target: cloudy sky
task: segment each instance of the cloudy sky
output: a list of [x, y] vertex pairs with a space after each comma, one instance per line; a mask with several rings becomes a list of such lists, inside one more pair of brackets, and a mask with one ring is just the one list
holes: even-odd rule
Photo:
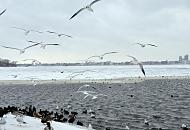
[[[62, 46], [54, 46], [48, 47], [44, 50], [38, 46], [30, 49], [21, 55], [16, 51], [7, 49], [0, 47], [0, 58], [7, 58], [13, 60], [21, 60], [27, 58], [35, 58], [43, 62], [76, 62], [88, 58], [89, 56], [96, 55], [111, 51], [117, 51], [121, 53], [107, 56], [106, 55], [105, 60], [119, 61], [128, 61], [127, 54], [135, 56], [138, 59], [142, 61], [153, 60], [177, 60], [179, 55], [190, 54], [190, 6], [190, 0], [103, 0], [93, 5], [94, 13], [90, 13], [87, 9], [71, 20], [68, 19], [80, 8], [90, 3], [93, 0], [0, 0], [0, 12], [6, 8], [7, 10], [4, 14], [0, 16], [0, 45], [3, 45], [12, 47], [23, 48], [31, 44], [25, 40], [41, 41], [49, 43], [58, 43]], [[12, 27], [19, 27], [27, 29], [33, 29], [45, 32], [40, 34], [32, 32], [27, 36], [25, 36], [23, 31], [11, 28]], [[57, 36], [46, 33], [47, 30], [54, 31], [61, 33], [65, 33], [73, 36], [72, 39], [65, 37], [58, 38]], [[151, 47], [141, 48], [140, 46], [133, 44], [137, 42], [157, 44], [158, 48]]]

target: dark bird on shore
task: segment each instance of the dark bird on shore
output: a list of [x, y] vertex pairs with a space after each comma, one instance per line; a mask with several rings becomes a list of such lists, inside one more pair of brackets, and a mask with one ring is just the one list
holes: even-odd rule
[[1, 47], [9, 49], [16, 50], [20, 51], [20, 55], [21, 54], [25, 53], [26, 49], [28, 49], [35, 46], [39, 45], [39, 43], [38, 43], [31, 45], [22, 49], [11, 47], [5, 46], [1, 46]]
[[53, 120], [53, 112], [49, 113], [45, 115], [41, 118], [41, 123], [46, 123]]
[[90, 3], [90, 4], [84, 7], [79, 10], [73, 15], [71, 17], [69, 20], [70, 20], [80, 13], [81, 12], [86, 9], [89, 11], [94, 12], [91, 6], [97, 2], [101, 0], [94, 0], [94, 1]]
[[2, 118], [3, 117], [5, 113], [4, 109], [0, 109], [0, 118]]
[[73, 123], [75, 121], [76, 117], [76, 116], [72, 114], [70, 115], [69, 116], [68, 123]]
[[50, 122], [47, 122], [46, 124], [47, 126], [43, 129], [46, 130], [53, 130], [55, 129], [51, 126]]
[[84, 126], [82, 122], [78, 121], [77, 120], [77, 125], [82, 126]]
[[33, 115], [35, 118], [40, 118], [41, 119], [43, 115], [42, 116], [39, 112], [35, 112], [34, 110]]
[[39, 48], [45, 49], [47, 45], [48, 46], [57, 46], [61, 44], [53, 43], [48, 43], [46, 44], [42, 42], [29, 41], [28, 42], [40, 44], [42, 46]]
[[128, 55], [127, 56], [132, 58], [134, 60], [130, 62], [132, 62], [139, 65], [141, 70], [144, 75], [145, 76], [146, 76], [145, 71], [141, 62], [138, 61], [135, 57]]
[[79, 114], [78, 113], [73, 111], [70, 113], [75, 116]]
[[54, 34], [58, 36], [59, 37], [63, 36], [67, 37], [72, 38], [72, 36], [66, 34], [54, 32], [55, 31], [45, 31], [51, 34]]
[[64, 109], [64, 111], [63, 111], [65, 115], [69, 115], [69, 111], [68, 111]]
[[144, 47], [148, 46], [159, 47], [157, 45], [151, 44], [146, 44], [138, 43], [134, 43], [137, 44], [144, 48]]
[[99, 55], [92, 56], [86, 59], [85, 61], [88, 62], [90, 60], [88, 59], [96, 58], [100, 58], [98, 59], [103, 60], [104, 56], [107, 55], [117, 53], [119, 52], [109, 52]]
[[7, 9], [4, 9], [0, 14], [1, 15], [5, 13]]
[[10, 27], [13, 28], [24, 31], [25, 33], [23, 34], [27, 35], [31, 32], [42, 33], [43, 33], [43, 32], [35, 30], [30, 29], [32, 30], [30, 30], [22, 28], [16, 27]]

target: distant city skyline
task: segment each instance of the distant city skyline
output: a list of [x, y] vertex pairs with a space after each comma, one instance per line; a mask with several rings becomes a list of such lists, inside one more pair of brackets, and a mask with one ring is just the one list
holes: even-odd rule
[[[43, 63], [34, 59], [27, 59], [20, 61], [12, 61], [8, 59], [4, 59], [0, 58], [0, 66], [3, 67], [8, 67], [13, 66], [13, 67], [17, 65], [18, 66], [29, 66], [33, 65], [42, 66], [60, 66], [77, 66], [95, 65], [130, 65], [134, 64], [128, 61], [115, 62], [111, 61], [100, 61], [78, 62], [65, 62], [47, 63], [45, 62]], [[169, 60], [153, 61], [142, 61], [142, 64], [145, 65], [166, 65], [183, 64], [190, 64], [189, 55], [187, 54], [183, 56], [179, 56], [179, 59], [176, 58], [176, 60]]]
[[[93, 4], [94, 13], [86, 11], [81, 12], [78, 16], [71, 20], [68, 19], [78, 10], [92, 1], [76, 0], [58, 0], [54, 1], [50, 0], [0, 0], [0, 10], [8, 9], [0, 18], [0, 45], [22, 48], [31, 44], [25, 41], [30, 40], [41, 42], [54, 43], [62, 44], [60, 46], [51, 46], [43, 50], [38, 47], [32, 48], [21, 55], [16, 51], [9, 50], [0, 47], [0, 52], [1, 58], [14, 61], [32, 58], [33, 59], [37, 59], [42, 62], [45, 63], [79, 62], [91, 56], [101, 54], [107, 52], [114, 51], [121, 52], [114, 55], [106, 56], [104, 61], [112, 61], [116, 62], [127, 61], [131, 59], [126, 57], [127, 54], [135, 56], [139, 61], [151, 61], [174, 60], [182, 54], [188, 54], [190, 51], [189, 37], [190, 29], [190, 0], [153, 0], [155, 1], [149, 0], [118, 0], [114, 1], [108, 0], [102, 0], [94, 5]], [[11, 28], [11, 27], [15, 27], [38, 30], [45, 33], [30, 33], [26, 36], [23, 31]], [[54, 31], [58, 33], [64, 33], [72, 36], [74, 38], [60, 37], [48, 33], [45, 31]], [[159, 47], [154, 47], [148, 46], [143, 48], [135, 44], [136, 42], [155, 44]]]

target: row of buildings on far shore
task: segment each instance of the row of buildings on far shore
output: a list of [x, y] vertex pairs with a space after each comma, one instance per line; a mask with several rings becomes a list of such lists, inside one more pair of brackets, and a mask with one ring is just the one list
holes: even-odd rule
[[[25, 67], [33, 65], [34, 66], [93, 66], [110, 65], [130, 65], [133, 63], [126, 61], [128, 62], [114, 62], [110, 61], [98, 62], [92, 62], [76, 63], [49, 63], [33, 64], [16, 64], [16, 62], [8, 60], [9, 59], [1, 59], [0, 57], [0, 67], [12, 67], [21, 66], [25, 66]], [[179, 56], [179, 60], [173, 61], [163, 60], [165, 61], [146, 61], [142, 62], [144, 66], [145, 65], [167, 65], [184, 64], [190, 64], [189, 56], [187, 55], [183, 56], [185, 57]]]

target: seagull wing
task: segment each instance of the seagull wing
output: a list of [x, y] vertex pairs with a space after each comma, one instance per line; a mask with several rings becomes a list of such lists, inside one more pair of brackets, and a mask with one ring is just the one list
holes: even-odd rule
[[101, 56], [109, 55], [107, 54], [119, 53], [117, 52], [107, 52], [109, 53], [105, 53]]
[[85, 99], [89, 96], [91, 95], [87, 95], [82, 99]]
[[50, 31], [45, 31], [49, 33], [58, 34], [56, 32]]
[[32, 61], [36, 59], [26, 59], [24, 60], [20, 60], [23, 61]]
[[12, 47], [2, 46], [1, 46], [2, 47], [10, 49], [18, 50], [22, 50], [20, 49]]
[[74, 14], [69, 20], [70, 20], [80, 13], [82, 11], [87, 8], [82, 8]]
[[82, 85], [78, 90], [78, 91], [83, 88], [85, 87], [89, 87], [91, 85], [84, 84], [86, 85]]
[[29, 40], [29, 41], [26, 42], [36, 43], [40, 43], [38, 42], [37, 42]]
[[138, 61], [135, 57], [128, 55], [126, 56], [130, 57], [139, 65], [142, 72], [146, 77], [145, 72], [145, 71], [141, 62]]
[[137, 59], [135, 57], [128, 55], [127, 56], [132, 58], [135, 62], [139, 63]]
[[80, 73], [75, 75], [74, 75], [69, 78], [72, 79], [75, 77], [79, 76], [80, 75], [84, 75]]
[[151, 44], [145, 44], [147, 45], [154, 46], [155, 47], [159, 47], [157, 45]]
[[72, 36], [65, 34], [57, 34], [60, 36], [64, 35], [65, 36], [71, 38], [72, 38]]
[[21, 28], [16, 27], [12, 27], [10, 28], [20, 29], [18, 30], [28, 31], [28, 30]]
[[96, 58], [101, 56], [92, 56], [88, 58], [86, 59], [88, 60], [92, 58]]
[[43, 32], [36, 30], [29, 30], [31, 31], [39, 33], [43, 33]]
[[146, 76], [145, 71], [143, 67], [142, 63], [138, 63], [138, 65], [139, 65], [141, 70], [144, 75], [145, 76]]
[[0, 14], [1, 15], [5, 13], [7, 9], [3, 10]]
[[54, 46], [59, 45], [61, 44], [59, 44], [44, 44], [47, 45], [56, 45]]
[[144, 46], [144, 44], [138, 43], [134, 43], [142, 46]]
[[41, 43], [38, 43], [34, 44], [24, 48], [24, 50], [25, 50], [32, 47], [39, 45]]
[[91, 6], [97, 2], [101, 0], [94, 0], [94, 1], [90, 3], [90, 7]]

